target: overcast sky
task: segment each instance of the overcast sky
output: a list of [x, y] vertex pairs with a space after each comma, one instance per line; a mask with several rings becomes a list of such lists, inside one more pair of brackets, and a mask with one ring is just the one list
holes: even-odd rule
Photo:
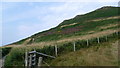
[[[62, 1], [60, 2], [53, 0], [54, 1], [46, 0], [45, 2], [41, 0], [39, 0], [39, 2], [36, 0], [32, 1], [34, 0], [25, 1], [19, 0], [4, 0], [1, 5], [0, 8], [1, 11], [0, 12], [2, 16], [0, 16], [1, 23], [0, 26], [2, 27], [0, 31], [0, 37], [2, 40], [0, 44], [3, 45], [5, 45], [19, 40], [25, 38], [34, 34], [51, 28], [56, 26], [62, 22], [63, 20], [72, 18], [76, 16], [77, 15], [84, 14], [94, 10], [101, 7], [106, 6], [118, 6], [118, 1], [116, 0], [97, 0], [93, 2], [90, 0], [84, 0], [84, 2], [79, 0], [78, 1], [80, 2], [75, 2], [77, 0], [74, 0], [74, 2], [69, 2], [64, 0], [60, 0]], [[73, 0], [68, 0], [71, 1]], [[2, 10], [1, 8], [2, 6]]]

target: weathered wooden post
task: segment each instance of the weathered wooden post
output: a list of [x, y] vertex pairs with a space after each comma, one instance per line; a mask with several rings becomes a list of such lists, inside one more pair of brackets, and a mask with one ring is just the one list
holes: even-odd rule
[[35, 50], [28, 53], [30, 54], [29, 58], [29, 68], [34, 68], [36, 65], [36, 51]]
[[33, 43], [34, 41], [34, 37], [32, 41]]
[[32, 64], [32, 55], [30, 53], [29, 60], [29, 68], [31, 68]]
[[35, 66], [36, 64], [36, 53], [33, 53], [32, 58], [33, 58], [32, 61], [32, 65]]
[[74, 51], [76, 51], [76, 47], [75, 49], [76, 45], [75, 47], [75, 42], [73, 43], [74, 47]]
[[108, 40], [106, 35], [105, 39], [106, 37], [106, 42]]
[[27, 68], [28, 64], [28, 52], [26, 50], [25, 55], [25, 67]]
[[116, 35], [118, 35], [118, 31], [117, 30]]
[[40, 57], [39, 56], [38, 65], [39, 66], [41, 66], [42, 63], [42, 59], [44, 58]]
[[58, 49], [57, 51], [57, 45], [55, 45], [55, 54], [57, 57], [57, 53]]
[[56, 57], [52, 56], [42, 53], [36, 52], [34, 48], [34, 51], [29, 52], [28, 54], [29, 56], [27, 57], [29, 57], [27, 66], [28, 64], [29, 68], [36, 68], [37, 66], [35, 65], [41, 66], [42, 61], [42, 57], [39, 57], [38, 63], [35, 61], [37, 60], [36, 57], [37, 55], [44, 56], [51, 58], [55, 58]]
[[87, 38], [87, 47], [89, 44], [89, 40]]
[[100, 43], [99, 36], [97, 39], [98, 43]]

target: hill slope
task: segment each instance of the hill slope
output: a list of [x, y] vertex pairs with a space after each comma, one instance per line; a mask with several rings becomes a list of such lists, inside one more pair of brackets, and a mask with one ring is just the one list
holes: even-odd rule
[[66, 54], [63, 54], [55, 59], [55, 60], [52, 61], [51, 65], [54, 66], [117, 66], [118, 64], [118, 40], [114, 40], [113, 42], [113, 40], [109, 42], [103, 42], [105, 43], [98, 44], [94, 46], [92, 46], [89, 48], [84, 48], [80, 50], [75, 52], [71, 52]]
[[17, 45], [20, 44], [25, 44], [38, 43], [42, 42], [55, 41], [53, 40], [57, 41], [67, 38], [78, 36], [80, 36], [94, 33], [109, 29], [117, 29], [118, 24], [120, 17], [118, 11], [120, 7], [116, 7], [106, 6], [107, 7], [103, 7], [89, 13], [82, 15], [78, 15], [75, 17], [71, 19], [67, 20], [66, 20], [61, 23], [56, 27], [42, 32], [40, 32], [31, 36], [31, 37], [26, 38], [17, 42], [11, 44]]

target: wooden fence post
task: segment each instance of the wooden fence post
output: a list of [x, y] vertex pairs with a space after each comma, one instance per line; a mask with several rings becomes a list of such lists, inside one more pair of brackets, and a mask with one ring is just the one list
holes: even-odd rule
[[28, 52], [26, 50], [25, 55], [25, 67], [27, 68], [28, 64]]
[[55, 54], [57, 57], [57, 45], [55, 45]]
[[40, 57], [39, 56], [38, 65], [39, 66], [41, 66], [42, 63], [42, 59], [44, 58]]
[[116, 35], [118, 35], [118, 31], [117, 30]]
[[33, 53], [32, 58], [33, 58], [32, 61], [33, 62], [32, 65], [35, 66], [36, 64], [36, 53]]
[[99, 36], [97, 39], [98, 43], [100, 43]]
[[89, 44], [89, 40], [87, 38], [87, 47]]
[[74, 51], [76, 51], [75, 44], [75, 42], [73, 43], [74, 47]]
[[29, 59], [30, 57], [29, 62], [29, 68], [31, 68], [32, 64], [32, 55], [30, 53]]
[[106, 42], [107, 40], [107, 35], [106, 37]]

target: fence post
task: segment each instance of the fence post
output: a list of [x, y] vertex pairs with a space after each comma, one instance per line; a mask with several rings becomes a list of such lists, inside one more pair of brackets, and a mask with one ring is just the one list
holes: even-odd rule
[[75, 44], [75, 42], [73, 43], [74, 47], [74, 51], [76, 51]]
[[57, 45], [55, 45], [55, 54], [57, 57]]
[[89, 44], [89, 40], [87, 38], [87, 47]]
[[33, 53], [32, 58], [33, 58], [32, 61], [32, 66], [35, 66], [36, 64], [36, 53]]
[[32, 55], [30, 53], [29, 59], [30, 57], [29, 62], [29, 68], [31, 68], [32, 62]]
[[41, 66], [42, 63], [42, 59], [44, 58], [40, 57], [39, 56], [38, 65], [39, 66]]
[[100, 43], [99, 36], [97, 39], [98, 43]]
[[116, 35], [118, 35], [118, 31], [117, 30]]
[[28, 64], [28, 52], [26, 50], [25, 55], [25, 67], [27, 68]]
[[107, 40], [107, 35], [106, 37], [106, 42]]

